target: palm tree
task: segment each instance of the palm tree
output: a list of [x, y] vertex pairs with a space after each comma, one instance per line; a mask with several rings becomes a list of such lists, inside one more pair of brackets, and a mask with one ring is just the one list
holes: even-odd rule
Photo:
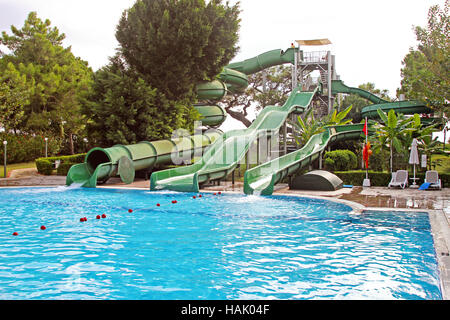
[[405, 137], [410, 133], [417, 129], [410, 127], [411, 122], [414, 121], [414, 118], [407, 118], [403, 116], [398, 117], [393, 109], [389, 110], [387, 114], [380, 109], [376, 110], [382, 122], [375, 125], [378, 148], [389, 148], [390, 156], [390, 171], [393, 172], [393, 151], [401, 153], [405, 150]]
[[352, 109], [352, 105], [351, 105], [344, 110], [338, 113], [336, 109], [334, 109], [334, 112], [327, 116], [324, 120], [324, 125], [328, 126], [335, 125], [344, 125], [352, 122], [352, 119], [345, 119], [349, 113]]
[[294, 132], [296, 133], [295, 138], [296, 141], [299, 146], [302, 146], [314, 135], [325, 131], [324, 126], [320, 120], [314, 117], [314, 112], [313, 108], [310, 108], [305, 115], [303, 120], [301, 116], [297, 116], [297, 122], [288, 122], [295, 128]]
[[297, 123], [289, 122], [296, 128], [296, 132], [299, 134], [295, 138], [298, 145], [303, 146], [314, 135], [325, 131], [325, 126], [339, 125], [343, 125], [351, 122], [353, 119], [345, 119], [345, 118], [352, 108], [352, 106], [350, 106], [338, 113], [336, 109], [331, 113], [322, 119], [316, 119], [314, 116], [314, 111], [311, 107], [306, 113], [303, 120], [299, 115], [297, 118]]

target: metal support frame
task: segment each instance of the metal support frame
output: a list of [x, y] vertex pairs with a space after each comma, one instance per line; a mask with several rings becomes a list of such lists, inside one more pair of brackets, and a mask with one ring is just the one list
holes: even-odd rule
[[292, 74], [292, 90], [294, 90], [298, 85], [298, 81], [297, 77], [298, 75], [298, 63], [299, 59], [298, 55], [300, 54], [300, 46], [298, 51], [294, 56], [294, 64]]
[[332, 100], [332, 92], [331, 88], [332, 78], [332, 64], [331, 53], [329, 50], [327, 53], [328, 71], [327, 70], [328, 81], [327, 85], [328, 89], [328, 114], [331, 113], [332, 107], [333, 109]]

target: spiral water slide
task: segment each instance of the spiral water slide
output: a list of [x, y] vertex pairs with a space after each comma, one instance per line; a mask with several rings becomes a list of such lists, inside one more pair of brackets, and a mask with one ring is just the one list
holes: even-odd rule
[[[361, 136], [363, 128], [363, 124], [353, 124], [327, 127], [324, 132], [314, 135], [301, 149], [265, 163], [246, 171], [244, 177], [244, 192], [247, 194], [271, 195], [274, 190], [274, 186], [287, 176], [291, 176], [300, 169], [310, 164], [318, 158], [325, 149], [327, 145], [336, 141], [350, 139], [357, 139]], [[367, 91], [357, 88], [348, 87], [341, 80], [333, 80], [332, 85], [332, 94], [341, 93], [356, 94], [374, 103], [362, 109], [361, 115], [370, 119], [378, 118], [378, 114], [377, 109], [387, 112], [392, 109], [399, 113], [407, 114], [422, 113], [430, 113], [431, 109], [427, 107], [426, 103], [419, 101], [405, 101], [389, 102]]]
[[[70, 168], [66, 178], [66, 184], [78, 183], [83, 187], [95, 188], [98, 182], [102, 183], [113, 177], [118, 175], [124, 183], [134, 182], [135, 172], [141, 170], [151, 171], [157, 165], [181, 164], [179, 159], [191, 159], [197, 155], [201, 155], [208, 147], [213, 144], [223, 135], [219, 132], [208, 132], [201, 135], [155, 141], [145, 141], [131, 145], [118, 145], [108, 148], [93, 148], [86, 155], [84, 163], [75, 165]], [[196, 84], [197, 98], [204, 101], [217, 101], [221, 99], [228, 93], [238, 93], [244, 91], [248, 84], [247, 75], [254, 73], [273, 66], [289, 63], [294, 63], [296, 48], [290, 48], [285, 51], [279, 49], [270, 51], [249, 59], [240, 62], [232, 63], [224, 68], [217, 80]], [[207, 103], [194, 106], [200, 114], [203, 126], [218, 127], [226, 118], [226, 112], [219, 106]]]
[[381, 109], [382, 111], [387, 112], [392, 109], [397, 113], [408, 114], [412, 114], [416, 113], [421, 114], [428, 114], [432, 111], [425, 102], [416, 100], [411, 100], [390, 102], [379, 97], [369, 92], [359, 88], [349, 87], [344, 84], [342, 80], [332, 80], [332, 94], [342, 93], [351, 94], [356, 94], [372, 102], [373, 104], [363, 108], [361, 112], [362, 117], [367, 117], [370, 119], [376, 119], [379, 117], [378, 114], [377, 109]]

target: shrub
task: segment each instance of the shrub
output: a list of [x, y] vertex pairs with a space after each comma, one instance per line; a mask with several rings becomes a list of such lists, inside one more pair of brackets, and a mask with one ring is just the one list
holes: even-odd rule
[[39, 173], [47, 175], [50, 175], [54, 169], [55, 161], [59, 160], [61, 161], [59, 166], [57, 169], [57, 175], [66, 175], [71, 166], [79, 163], [83, 163], [85, 158], [86, 154], [77, 154], [75, 155], [54, 157], [40, 158], [36, 159], [36, 166]]
[[[22, 134], [3, 133], [0, 133], [0, 142], [7, 141], [7, 160], [8, 164], [11, 164], [25, 162], [29, 162], [45, 155], [45, 142], [44, 137], [40, 135]], [[49, 137], [47, 144], [47, 153], [50, 155], [54, 155], [58, 153], [60, 149], [60, 140], [57, 138]], [[0, 159], [3, 159], [4, 155], [4, 150], [3, 145], [1, 145], [0, 152]]]
[[62, 163], [58, 166], [57, 171], [57, 175], [62, 176], [66, 176], [69, 170], [72, 166], [77, 164], [78, 163], [67, 162], [66, 163]]
[[325, 153], [324, 159], [325, 169], [332, 171], [343, 171], [355, 169], [357, 168], [357, 157], [352, 151], [348, 150], [336, 150]]
[[35, 164], [36, 162], [36, 167], [39, 173], [46, 175], [51, 175], [53, 171], [54, 167], [54, 163], [45, 158], [39, 158], [41, 159], [36, 159]]

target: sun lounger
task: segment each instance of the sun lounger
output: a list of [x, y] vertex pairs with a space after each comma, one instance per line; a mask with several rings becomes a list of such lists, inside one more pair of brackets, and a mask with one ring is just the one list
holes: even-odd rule
[[425, 183], [430, 183], [429, 188], [435, 188], [440, 189], [442, 188], [441, 184], [441, 180], [439, 179], [438, 172], [434, 170], [429, 170], [431, 171], [426, 171], [425, 178]]
[[392, 178], [389, 184], [388, 183], [388, 188], [395, 187], [401, 187], [403, 190], [408, 184], [408, 171], [404, 170], [396, 170], [398, 171], [392, 174]]

